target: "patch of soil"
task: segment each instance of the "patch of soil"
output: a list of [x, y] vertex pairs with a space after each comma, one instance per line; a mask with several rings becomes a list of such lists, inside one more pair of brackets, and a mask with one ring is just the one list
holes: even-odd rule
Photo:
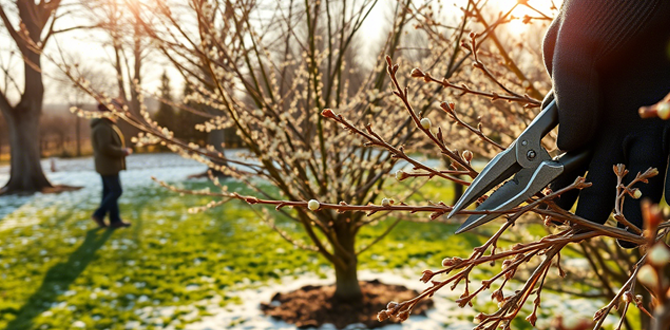
[[84, 187], [76, 186], [59, 185], [55, 185], [52, 187], [46, 188], [42, 190], [43, 195], [44, 194], [58, 194], [64, 192], [76, 191], [81, 189]]
[[[394, 323], [391, 319], [380, 323], [377, 319], [377, 313], [386, 308], [387, 303], [391, 301], [399, 302], [412, 299], [420, 293], [399, 285], [388, 285], [375, 280], [367, 282], [360, 282], [363, 295], [363, 302], [353, 303], [343, 303], [334, 299], [335, 286], [305, 286], [295, 291], [287, 293], [278, 293], [274, 295], [270, 303], [261, 303], [261, 309], [265, 314], [288, 323], [293, 324], [300, 328], [318, 327], [329, 322], [339, 329], [344, 329], [348, 324], [361, 323], [370, 328], [375, 328]], [[412, 313], [414, 315], [425, 315], [426, 311], [434, 306], [432, 300], [424, 300], [415, 307]]]

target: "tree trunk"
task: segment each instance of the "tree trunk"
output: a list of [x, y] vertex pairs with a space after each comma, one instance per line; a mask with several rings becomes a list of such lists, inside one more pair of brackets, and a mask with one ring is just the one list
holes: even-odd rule
[[[5, 99], [2, 110], [8, 127], [10, 147], [10, 179], [6, 186], [0, 190], [0, 193], [32, 193], [41, 191], [52, 186], [44, 174], [40, 161], [40, 140], [39, 121], [42, 110], [44, 91], [41, 66], [41, 56], [39, 52], [35, 52], [23, 42], [15, 38], [24, 60], [24, 88], [19, 103], [11, 109]], [[51, 11], [41, 11], [46, 10], [44, 6], [50, 6], [54, 4], [58, 6], [59, 2], [53, 2], [37, 5], [32, 1], [16, 1], [22, 25], [33, 43], [41, 43], [41, 34], [47, 22], [38, 19], [50, 16]]]
[[77, 157], [81, 157], [82, 153], [81, 152], [81, 119], [78, 115], [76, 118], [76, 155]]
[[345, 265], [344, 267], [335, 263], [336, 281], [336, 290], [334, 296], [337, 301], [348, 302], [361, 301], [363, 297], [359, 281], [357, 275], [357, 258], [355, 252], [355, 234], [349, 227], [348, 222], [340, 226], [342, 227], [336, 229], [336, 236], [345, 253], [335, 248], [335, 257], [343, 261]]
[[[225, 148], [222, 146], [225, 142], [225, 136], [223, 130], [213, 130], [208, 133], [207, 138], [210, 145], [214, 146], [215, 150], [222, 153], [225, 158]], [[210, 168], [210, 169], [216, 177], [223, 178], [227, 176], [223, 172], [215, 170]], [[218, 164], [224, 166], [228, 166], [227, 162], [218, 160], [211, 160]], [[207, 109], [211, 112], [209, 113], [213, 112], [211, 109]]]
[[18, 108], [5, 115], [8, 127], [10, 146], [10, 180], [1, 191], [3, 193], [32, 193], [41, 191], [52, 186], [44, 174], [40, 161], [40, 147], [39, 124], [40, 111], [35, 111], [35, 109], [23, 108]]

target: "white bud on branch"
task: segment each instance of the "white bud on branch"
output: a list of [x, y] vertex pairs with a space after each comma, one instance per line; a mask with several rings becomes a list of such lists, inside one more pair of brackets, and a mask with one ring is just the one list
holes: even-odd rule
[[400, 181], [401, 181], [409, 177], [410, 175], [407, 173], [401, 170], [398, 170], [395, 175], [397, 180]]
[[320, 202], [314, 199], [311, 199], [308, 203], [308, 209], [312, 211], [315, 211], [319, 209], [320, 207]]
[[432, 123], [430, 119], [428, 118], [422, 118], [420, 121], [420, 123], [423, 129], [428, 130], [430, 130], [432, 126]]

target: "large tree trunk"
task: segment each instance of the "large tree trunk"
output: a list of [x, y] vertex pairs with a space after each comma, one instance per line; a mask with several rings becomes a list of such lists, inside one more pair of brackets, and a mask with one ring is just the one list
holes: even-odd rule
[[[8, 125], [10, 148], [10, 180], [0, 193], [34, 193], [52, 187], [43, 172], [40, 161], [40, 138], [39, 121], [42, 111], [44, 89], [40, 63], [41, 55], [27, 50], [24, 54], [24, 91], [18, 104], [14, 107], [2, 112]], [[39, 37], [39, 32], [35, 32]]]
[[343, 224], [341, 227], [336, 229], [336, 235], [338, 240], [344, 251], [336, 249], [334, 254], [336, 258], [344, 261], [344, 267], [335, 263], [336, 281], [336, 290], [334, 296], [336, 300], [344, 302], [362, 301], [362, 293], [359, 281], [357, 275], [357, 259], [355, 251], [355, 233], [351, 231], [348, 224]]
[[23, 109], [17, 107], [14, 111], [5, 116], [6, 118], [9, 134], [11, 163], [10, 174], [10, 180], [2, 190], [2, 193], [32, 193], [41, 191], [52, 186], [44, 174], [40, 161], [40, 152], [39, 119], [41, 111], [29, 108]]
[[[11, 154], [11, 161], [10, 180], [0, 193], [30, 193], [42, 190], [52, 186], [44, 175], [40, 162], [39, 118], [42, 110], [44, 88], [42, 80], [41, 57], [41, 47], [47, 42], [54, 25], [52, 21], [47, 25], [50, 20], [55, 20], [54, 12], [60, 5], [61, 0], [43, 1], [37, 3], [33, 0], [14, 0], [18, 12], [20, 23], [20, 29], [14, 28], [4, 9], [4, 5], [0, 6], [0, 18], [6, 30], [14, 41], [24, 60], [24, 88], [19, 103], [15, 106], [10, 105], [6, 95], [0, 93], [0, 109], [8, 125]], [[46, 27], [48, 32], [44, 38], [42, 38]]]

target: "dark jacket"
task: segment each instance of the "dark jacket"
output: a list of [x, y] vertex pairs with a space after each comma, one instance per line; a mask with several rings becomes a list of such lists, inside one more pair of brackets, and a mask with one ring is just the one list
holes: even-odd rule
[[123, 135], [117, 126], [110, 119], [93, 119], [91, 122], [91, 129], [92, 143], [94, 154], [96, 172], [102, 175], [116, 175], [122, 170], [126, 169], [125, 159], [126, 155]]

